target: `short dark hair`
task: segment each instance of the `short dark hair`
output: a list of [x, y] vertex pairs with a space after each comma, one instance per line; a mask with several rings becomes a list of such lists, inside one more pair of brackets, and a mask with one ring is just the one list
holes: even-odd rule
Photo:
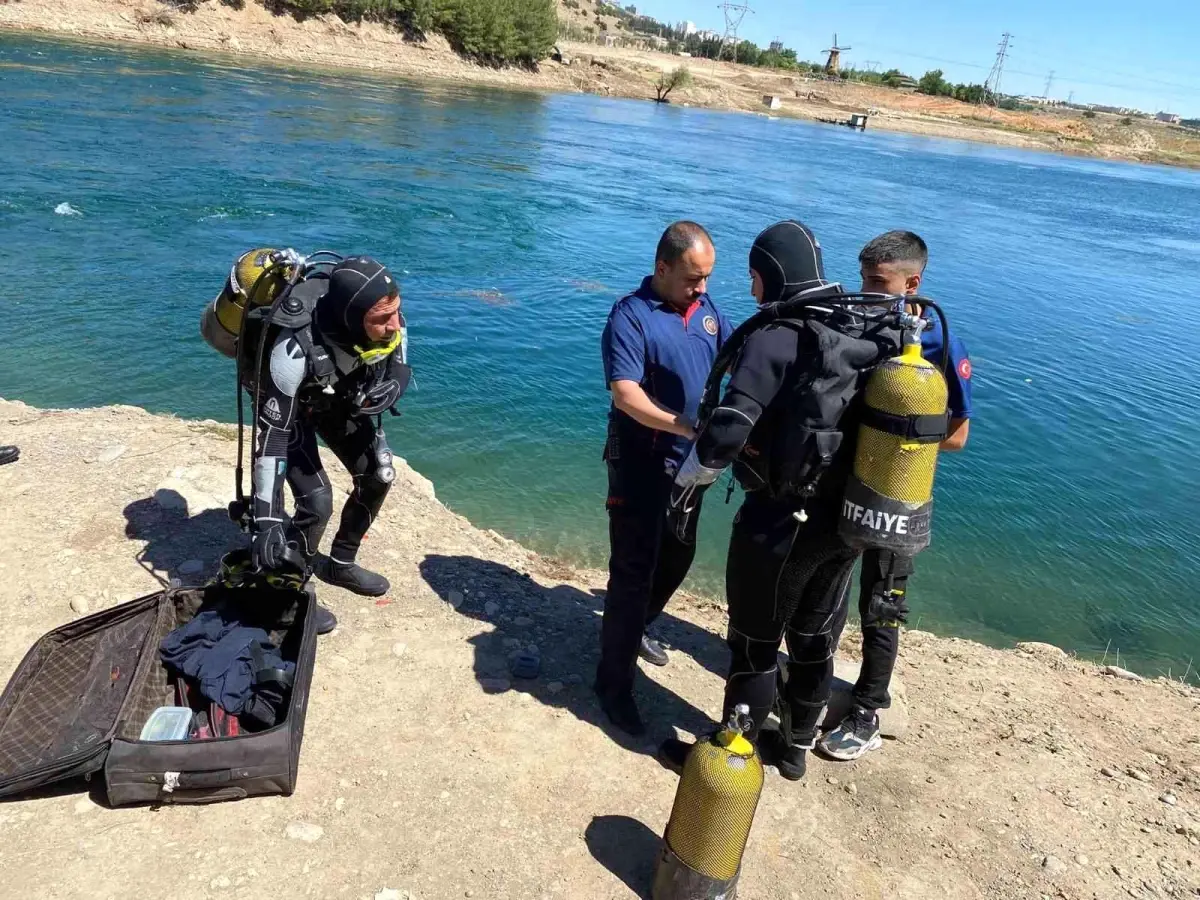
[[673, 265], [690, 249], [698, 243], [705, 243], [712, 245], [712, 238], [704, 227], [692, 221], [683, 220], [672, 223], [663, 233], [656, 248], [655, 261]]
[[910, 231], [893, 230], [883, 234], [871, 240], [861, 251], [858, 258], [862, 266], [873, 267], [889, 263], [910, 263], [919, 271], [923, 271], [928, 261], [928, 248], [924, 240], [918, 235]]

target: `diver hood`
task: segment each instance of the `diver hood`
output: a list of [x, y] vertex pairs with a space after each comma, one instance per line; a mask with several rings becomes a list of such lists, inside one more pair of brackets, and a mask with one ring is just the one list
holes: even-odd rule
[[371, 343], [365, 331], [365, 316], [375, 303], [399, 291], [396, 282], [382, 264], [368, 257], [356, 257], [343, 260], [330, 271], [328, 290], [317, 304], [314, 313], [315, 322], [322, 336], [344, 348], [365, 347]]
[[787, 220], [771, 226], [757, 236], [749, 253], [749, 264], [759, 275], [763, 283], [764, 292], [762, 304], [767, 305], [831, 284], [825, 278], [821, 247], [813, 232], [799, 221]]

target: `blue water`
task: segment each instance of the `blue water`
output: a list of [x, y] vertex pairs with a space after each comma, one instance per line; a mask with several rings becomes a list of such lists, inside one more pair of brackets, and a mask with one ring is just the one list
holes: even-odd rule
[[[0, 37], [0, 395], [50, 407], [128, 403], [194, 417], [234, 418], [233, 371], [197, 334], [198, 315], [238, 253], [254, 245], [325, 247], [377, 255], [401, 277], [418, 388], [388, 427], [394, 447], [437, 484], [439, 496], [474, 522], [573, 560], [602, 565], [607, 547], [601, 450], [606, 404], [597, 344], [608, 308], [649, 270], [655, 241], [665, 223], [686, 215], [710, 226], [719, 251], [711, 292], [736, 321], [751, 312], [745, 254], [755, 233], [777, 218], [800, 217], [822, 238], [830, 273], [857, 287], [857, 250], [889, 227], [913, 228], [932, 246], [927, 290], [942, 302], [973, 355], [976, 412], [967, 453], [942, 459], [935, 544], [920, 557], [911, 597], [919, 627], [999, 642], [1039, 638], [1085, 653], [1120, 650], [1121, 660], [1150, 673], [1183, 671], [1200, 646], [1197, 506], [1200, 496], [1196, 275], [1200, 265], [1200, 174], [886, 134], [584, 96], [545, 96], [290, 71], [257, 71], [194, 58]], [[692, 588], [718, 594], [732, 506], [708, 505]]]

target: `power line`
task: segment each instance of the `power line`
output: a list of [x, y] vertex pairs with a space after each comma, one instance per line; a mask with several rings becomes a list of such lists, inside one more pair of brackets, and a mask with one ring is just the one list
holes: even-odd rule
[[1012, 36], [1009, 32], [1004, 32], [999, 46], [996, 58], [988, 77], [985, 81], [983, 95], [980, 102], [990, 102], [993, 106], [998, 103], [1005, 61]]
[[718, 53], [718, 59], [722, 57], [726, 45], [731, 42], [733, 47], [733, 63], [737, 62], [738, 31], [746, 14], [755, 12], [745, 3], [735, 3], [730, 0], [725, 0], [719, 7], [724, 10], [725, 22], [725, 30]]

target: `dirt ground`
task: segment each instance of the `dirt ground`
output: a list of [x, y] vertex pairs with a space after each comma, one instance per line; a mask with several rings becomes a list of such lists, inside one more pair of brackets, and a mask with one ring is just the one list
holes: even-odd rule
[[[461, 58], [437, 35], [417, 43], [378, 23], [347, 24], [332, 14], [302, 21], [273, 14], [253, 0], [237, 11], [217, 0], [202, 0], [192, 13], [156, 0], [0, 0], [0, 29], [42, 32], [75, 39], [141, 43], [208, 54], [245, 54], [261, 64], [361, 69], [407, 76], [548, 92], [575, 91], [651, 100], [659, 74], [685, 64], [693, 74], [693, 84], [670, 95], [672, 103], [805, 119], [845, 121], [852, 112], [871, 111], [870, 128], [1075, 154], [1200, 167], [1200, 134], [1141, 120], [1126, 126], [1119, 117], [1102, 114], [1088, 121], [1077, 111], [1006, 112], [885, 88], [802, 77], [728, 63], [685, 59], [660, 52], [560, 41], [561, 59], [544, 61], [536, 72], [478, 66]], [[592, 0], [583, 0], [579, 12], [559, 6], [563, 18], [593, 21]], [[783, 107], [769, 113], [762, 101], [765, 95], [779, 96]]]
[[[364, 549], [364, 562], [391, 578], [392, 592], [377, 602], [319, 586], [320, 598], [340, 617], [340, 628], [320, 642], [296, 795], [200, 807], [106, 809], [101, 783], [66, 785], [31, 799], [0, 804], [0, 896], [48, 898], [260, 898], [622, 898], [644, 896], [678, 781], [652, 758], [653, 746], [675, 728], [694, 733], [719, 711], [725, 655], [720, 608], [690, 597], [671, 603], [663, 630], [672, 663], [641, 675], [638, 690], [652, 733], [635, 744], [610, 734], [590, 693], [605, 577], [544, 559], [491, 532], [482, 532], [435, 501], [434, 486], [403, 464], [397, 483]], [[745, 859], [741, 896], [748, 900], [811, 898], [1200, 898], [1200, 691], [1172, 682], [1122, 680], [1043, 644], [1005, 650], [909, 630], [898, 671], [905, 684], [910, 725], [904, 736], [855, 764], [814, 761], [805, 782], [791, 783], [770, 772]], [[157, 590], [149, 570], [202, 581], [240, 536], [225, 517], [235, 451], [232, 426], [159, 417], [131, 407], [54, 411], [0, 400], [0, 441], [21, 446], [20, 462], [0, 468], [0, 679], [6, 680], [39, 635], [78, 616]], [[530, 682], [510, 678], [505, 657], [530, 643], [541, 651], [542, 674]], [[855, 656], [851, 634], [842, 653]]]

